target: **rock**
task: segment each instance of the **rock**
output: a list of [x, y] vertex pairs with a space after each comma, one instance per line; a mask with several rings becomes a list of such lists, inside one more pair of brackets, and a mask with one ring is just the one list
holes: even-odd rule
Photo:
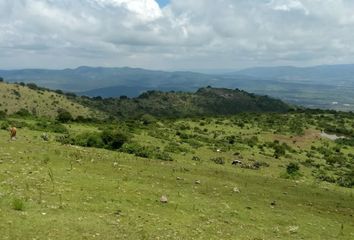
[[201, 181], [200, 180], [196, 180], [195, 183], [195, 184], [199, 184], [197, 185], [201, 184]]
[[288, 231], [290, 232], [288, 233], [294, 234], [298, 232], [299, 228], [298, 226], [289, 226]]
[[233, 160], [232, 163], [232, 165], [242, 164], [242, 161], [238, 160]]
[[182, 178], [180, 177], [176, 177], [176, 180], [182, 180]]
[[240, 193], [240, 190], [236, 187], [234, 187], [233, 190], [233, 192], [238, 193]]
[[162, 197], [161, 195], [160, 202], [163, 203], [168, 203], [168, 199], [167, 196], [163, 195]]
[[193, 156], [192, 159], [194, 161], [200, 161], [200, 158], [197, 156]]
[[47, 133], [43, 133], [41, 136], [41, 138], [45, 141], [49, 141], [49, 137]]
[[271, 204], [271, 206], [276, 206], [276, 201], [272, 201]]

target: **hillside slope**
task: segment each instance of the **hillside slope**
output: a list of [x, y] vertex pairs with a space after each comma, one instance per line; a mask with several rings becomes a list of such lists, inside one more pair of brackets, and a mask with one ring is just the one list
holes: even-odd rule
[[[354, 122], [354, 114], [243, 114], [222, 118], [163, 120], [146, 126], [140, 121], [95, 124], [71, 123], [68, 132], [74, 136], [92, 136], [84, 139], [91, 144], [100, 130], [110, 129], [111, 124], [132, 136], [118, 152], [95, 148], [73, 146], [56, 142], [56, 133], [48, 132], [49, 142], [39, 137], [41, 132], [24, 128], [19, 130], [17, 141], [8, 141], [8, 132], [0, 128], [0, 239], [58, 239], [62, 240], [83, 239], [125, 239], [196, 240], [200, 239], [247, 240], [265, 239], [298, 240], [310, 239], [333, 240], [354, 240], [354, 208], [353, 171], [354, 147], [320, 137], [320, 132], [317, 128], [327, 124], [351, 130]], [[161, 202], [161, 196], [166, 196], [168, 201]], [[241, 160], [239, 164], [232, 164], [236, 159]], [[305, 131], [297, 135], [298, 129]]]
[[4, 111], [8, 114], [12, 114], [24, 109], [35, 115], [41, 116], [54, 117], [57, 115], [59, 109], [64, 109], [71, 113], [73, 117], [81, 116], [86, 117], [91, 117], [99, 115], [99, 113], [91, 110], [87, 107], [85, 107], [69, 99], [64, 95], [59, 94], [50, 91], [30, 89], [30, 88], [26, 86], [22, 86], [15, 84], [11, 84], [0, 82], [0, 111]]
[[234, 90], [222, 88], [214, 88], [209, 87], [199, 89], [196, 93], [178, 92], [171, 92], [149, 91], [142, 94], [137, 98], [130, 99], [126, 98], [122, 99], [112, 98], [107, 99], [95, 98], [95, 100], [83, 98], [82, 103], [87, 106], [101, 110], [115, 116], [122, 117], [138, 117], [147, 114], [160, 117], [185, 117], [202, 116], [225, 115], [230, 115], [242, 112], [285, 112], [289, 110], [290, 106], [283, 102], [266, 96], [258, 96], [238, 89]]

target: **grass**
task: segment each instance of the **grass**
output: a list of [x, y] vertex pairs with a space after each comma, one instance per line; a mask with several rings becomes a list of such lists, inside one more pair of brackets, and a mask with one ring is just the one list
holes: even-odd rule
[[[346, 239], [350, 240], [354, 238], [354, 189], [340, 187], [336, 185], [318, 181], [311, 174], [312, 170], [300, 165], [300, 172], [302, 176], [295, 180], [282, 178], [282, 174], [286, 173], [286, 166], [291, 162], [300, 162], [306, 159], [305, 154], [300, 150], [308, 150], [312, 145], [319, 146], [325, 145], [334, 146], [330, 141], [316, 138], [318, 130], [312, 129], [302, 138], [310, 144], [304, 145], [290, 141], [291, 137], [284, 134], [273, 134], [268, 131], [260, 132], [258, 127], [240, 128], [232, 125], [227, 119], [221, 123], [217, 123], [213, 120], [201, 127], [200, 120], [165, 121], [153, 126], [141, 128], [134, 133], [133, 140], [141, 145], [165, 147], [169, 142], [176, 142], [190, 151], [183, 153], [171, 153], [174, 161], [170, 162], [140, 158], [128, 154], [100, 149], [63, 145], [53, 140], [46, 142], [41, 139], [39, 131], [31, 131], [25, 128], [18, 130], [18, 141], [8, 141], [8, 133], [0, 130], [0, 225], [1, 239], [253, 239]], [[258, 147], [252, 148], [244, 144], [236, 144], [232, 146], [223, 146], [218, 142], [223, 136], [236, 133], [244, 137], [258, 135], [260, 143], [283, 138], [287, 139], [290, 146], [297, 149], [297, 153], [288, 153], [288, 157], [273, 159], [271, 149], [266, 149], [264, 154], [260, 154]], [[195, 133], [194, 127], [207, 128], [204, 141], [196, 137], [204, 146], [195, 149], [175, 134], [180, 123], [190, 125], [191, 129], [179, 130], [189, 134]], [[242, 157], [243, 162], [251, 163], [255, 160], [262, 160], [271, 166], [255, 170], [231, 166], [231, 160]], [[97, 131], [97, 126], [78, 124], [71, 124], [70, 131], [77, 133], [90, 130]], [[225, 158], [225, 165], [216, 164], [209, 159], [218, 157]], [[169, 201], [166, 205], [160, 202], [161, 195], [166, 195]], [[346, 153], [354, 153], [353, 148], [342, 150]], [[224, 132], [214, 139], [214, 132]], [[201, 161], [192, 161], [193, 156], [198, 156]], [[233, 188], [238, 188], [241, 192], [235, 192]], [[239, 152], [240, 156], [235, 156], [234, 152]], [[320, 157], [315, 161], [321, 161]]]
[[22, 109], [25, 109], [37, 116], [48, 116], [53, 118], [56, 117], [58, 109], [65, 109], [71, 113], [75, 117], [79, 116], [88, 117], [103, 115], [95, 112], [90, 109], [72, 101], [63, 95], [58, 94], [53, 92], [37, 90], [30, 89], [30, 88], [14, 84], [0, 83], [0, 111], [6, 111], [8, 115], [15, 113]]

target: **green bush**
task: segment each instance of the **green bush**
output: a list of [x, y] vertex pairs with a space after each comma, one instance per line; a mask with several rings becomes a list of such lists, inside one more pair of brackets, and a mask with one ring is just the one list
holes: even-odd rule
[[149, 114], [145, 114], [141, 117], [141, 121], [142, 121], [144, 125], [149, 125], [157, 122], [156, 118]]
[[114, 150], [118, 149], [122, 147], [124, 143], [128, 141], [128, 139], [127, 135], [117, 130], [109, 131], [106, 130], [101, 133], [101, 138], [106, 148], [113, 150]]
[[120, 150], [121, 151], [126, 153], [133, 154], [136, 156], [144, 158], [157, 159], [167, 161], [173, 161], [172, 157], [167, 153], [163, 151], [159, 150], [161, 149], [157, 147], [146, 146], [142, 146], [137, 143], [131, 142], [132, 143], [128, 143], [124, 144]]
[[7, 121], [5, 121], [0, 124], [0, 129], [3, 130], [8, 130], [10, 126], [10, 123]]
[[25, 205], [22, 199], [15, 198], [14, 200], [13, 198], [12, 207], [13, 209], [17, 211], [23, 211], [25, 207]]
[[125, 142], [127, 142], [129, 137], [125, 133], [115, 130], [109, 131], [107, 130], [101, 133], [97, 132], [86, 132], [75, 136], [67, 135], [58, 137], [56, 140], [64, 144], [79, 145], [77, 146], [90, 147], [103, 148], [111, 150], [117, 150], [121, 148]]
[[338, 185], [342, 186], [343, 187], [352, 188], [354, 185], [354, 169], [352, 168], [351, 170], [341, 175], [337, 180]]
[[54, 122], [42, 121], [38, 121], [40, 122], [36, 122], [34, 125], [30, 125], [29, 128], [32, 130], [43, 131], [47, 132], [62, 133], [68, 133], [68, 129], [62, 124], [59, 122]]
[[289, 163], [286, 168], [286, 170], [287, 174], [291, 175], [295, 175], [299, 174], [300, 167], [299, 167], [298, 163]]
[[5, 111], [0, 111], [0, 119], [3, 119], [1, 120], [6, 119], [7, 115]]
[[21, 117], [28, 117], [33, 115], [26, 109], [22, 108], [13, 115], [15, 115]]
[[185, 153], [189, 153], [190, 151], [190, 149], [186, 147], [182, 146], [182, 145], [175, 142], [169, 142], [169, 144], [163, 149], [167, 152], [174, 153], [178, 154], [183, 152]]
[[218, 157], [214, 158], [211, 158], [210, 160], [217, 164], [224, 165], [225, 163], [225, 159], [222, 157]]
[[71, 113], [64, 109], [59, 109], [58, 112], [56, 119], [58, 121], [62, 123], [66, 123], [73, 120], [73, 118], [71, 114]]

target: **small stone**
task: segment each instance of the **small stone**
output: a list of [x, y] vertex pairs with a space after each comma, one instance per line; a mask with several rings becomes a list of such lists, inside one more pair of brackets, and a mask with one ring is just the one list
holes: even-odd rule
[[176, 180], [182, 180], [182, 178], [180, 177], [176, 177]]
[[197, 185], [201, 184], [201, 181], [200, 180], [196, 180], [195, 183], [195, 184], [199, 184]]
[[168, 199], [164, 194], [162, 197], [161, 195], [160, 202], [163, 203], [168, 203]]
[[272, 201], [271, 204], [271, 206], [276, 206], [276, 201]]
[[238, 193], [240, 193], [240, 190], [236, 187], [234, 187], [233, 190], [233, 192]]
[[299, 228], [298, 226], [289, 226], [288, 231], [290, 232], [288, 233], [294, 234], [298, 232]]

